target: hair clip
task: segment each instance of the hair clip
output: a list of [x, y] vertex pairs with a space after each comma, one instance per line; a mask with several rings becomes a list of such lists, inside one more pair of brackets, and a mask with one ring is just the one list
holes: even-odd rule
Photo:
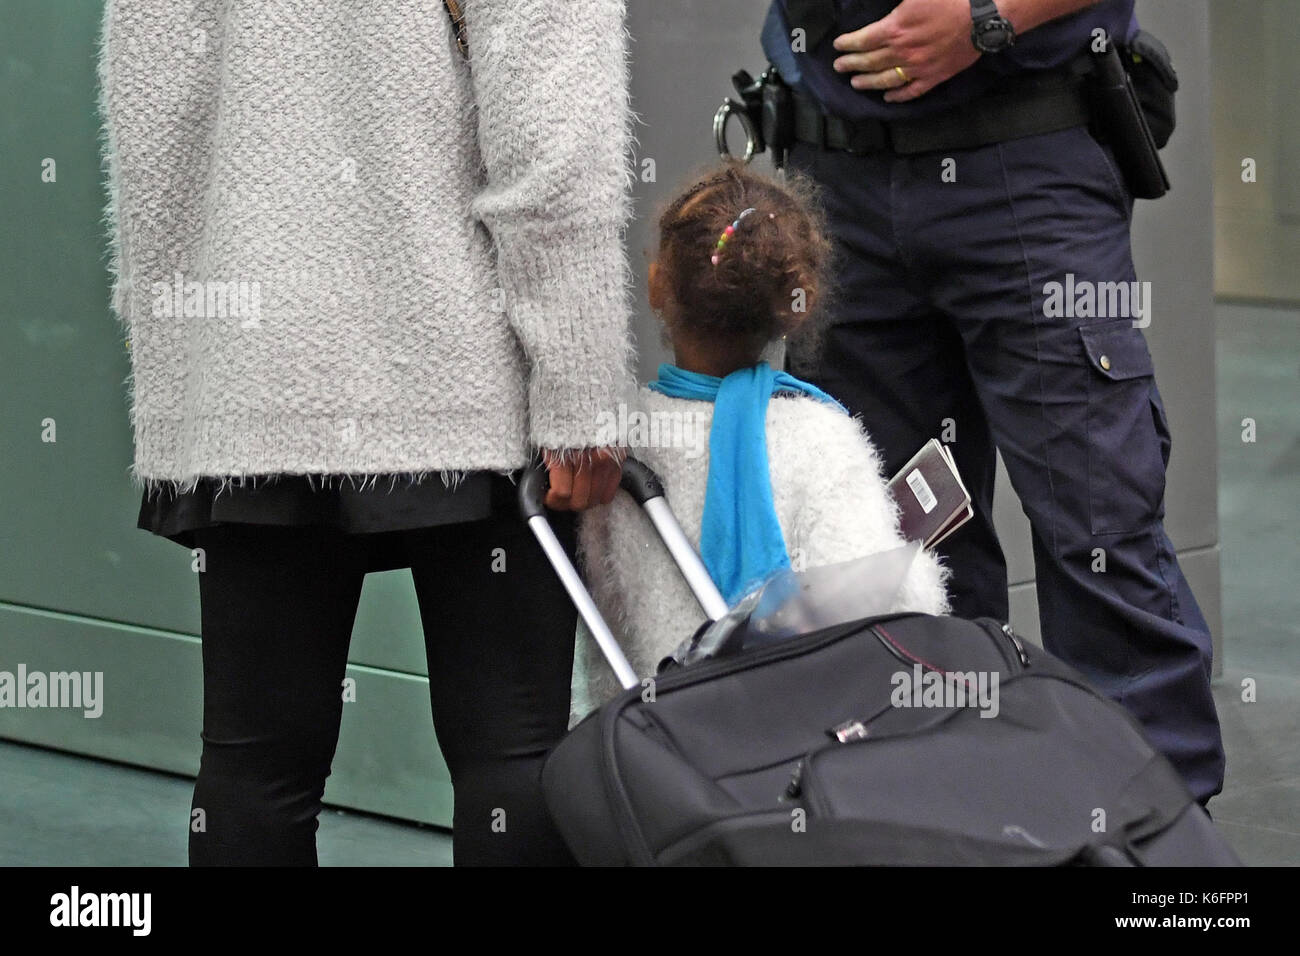
[[726, 228], [720, 237], [715, 247], [715, 251], [710, 259], [715, 268], [719, 264], [720, 255], [729, 239], [734, 235], [743, 219], [750, 214], [755, 212], [756, 208], [750, 207], [741, 212], [731, 225]]

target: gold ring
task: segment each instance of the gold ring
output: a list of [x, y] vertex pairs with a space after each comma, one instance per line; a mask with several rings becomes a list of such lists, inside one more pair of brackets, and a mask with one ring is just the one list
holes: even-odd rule
[[911, 78], [906, 74], [901, 66], [895, 66], [894, 69], [902, 81], [903, 84], [905, 85], [911, 82]]

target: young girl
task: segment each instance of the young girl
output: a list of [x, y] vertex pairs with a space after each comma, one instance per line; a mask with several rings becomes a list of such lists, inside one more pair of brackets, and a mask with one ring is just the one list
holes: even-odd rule
[[[638, 397], [647, 422], [698, 423], [708, 443], [664, 441], [691, 434], [689, 427], [648, 429], [659, 441], [628, 449], [661, 476], [669, 503], [729, 604], [773, 571], [792, 566], [807, 568], [842, 562], [905, 544], [876, 451], [861, 428], [831, 397], [761, 361], [773, 345], [806, 323], [820, 295], [831, 248], [802, 181], [777, 183], [741, 165], [729, 163], [686, 188], [662, 213], [657, 260], [649, 269], [649, 302], [664, 324], [675, 358]], [[587, 512], [580, 527], [579, 547], [593, 595], [637, 673], [645, 678], [705, 617], [645, 515], [629, 496], [620, 495], [610, 505]], [[576, 645], [573, 721], [618, 693], [620, 686], [585, 628]], [[946, 613], [945, 570], [931, 552], [919, 553], [893, 606], [878, 609]]]

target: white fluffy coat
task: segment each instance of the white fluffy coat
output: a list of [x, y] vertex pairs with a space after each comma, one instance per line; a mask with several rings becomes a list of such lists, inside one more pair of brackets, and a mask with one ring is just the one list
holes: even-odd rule
[[[766, 419], [770, 474], [775, 509], [791, 556], [798, 554], [807, 568], [837, 563], [896, 548], [905, 543], [899, 529], [897, 508], [888, 490], [878, 454], [858, 422], [832, 406], [807, 397], [777, 395], [770, 402]], [[638, 676], [653, 676], [658, 662], [704, 622], [704, 615], [642, 510], [629, 496], [620, 494], [612, 504], [583, 514], [579, 535], [580, 556], [596, 603], [619, 639]], [[698, 434], [683, 430], [685, 447], [634, 447], [630, 450], [662, 478], [668, 500], [689, 540], [698, 547], [708, 471], [708, 430], [714, 409], [711, 403], [667, 397], [643, 388], [638, 397], [647, 416], [699, 423]], [[586, 628], [580, 626], [575, 658], [572, 721], [617, 694], [619, 685]], [[919, 553], [893, 606], [879, 611], [908, 610], [938, 614], [947, 613], [946, 570], [931, 551]]]

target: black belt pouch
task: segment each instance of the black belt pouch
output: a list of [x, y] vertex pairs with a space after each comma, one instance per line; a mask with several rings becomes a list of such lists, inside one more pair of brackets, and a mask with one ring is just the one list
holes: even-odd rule
[[1170, 188], [1169, 179], [1158, 154], [1158, 147], [1129, 75], [1115, 46], [1108, 42], [1104, 52], [1093, 52], [1093, 69], [1090, 75], [1091, 110], [1095, 132], [1110, 145], [1130, 192], [1135, 198], [1154, 199], [1163, 196]]

